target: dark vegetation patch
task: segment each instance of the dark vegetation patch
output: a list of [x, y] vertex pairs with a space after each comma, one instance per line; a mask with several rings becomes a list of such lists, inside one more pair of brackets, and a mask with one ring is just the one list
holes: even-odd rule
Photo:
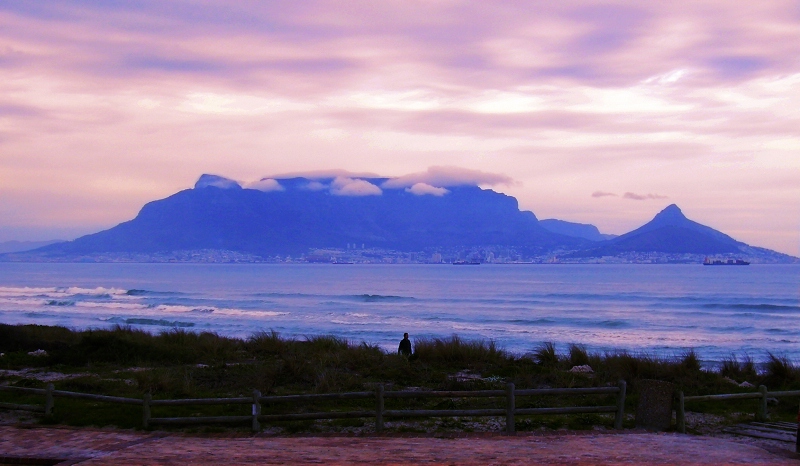
[[[562, 348], [545, 341], [529, 355], [516, 355], [499, 348], [491, 341], [464, 340], [456, 336], [440, 339], [416, 339], [413, 360], [385, 351], [374, 345], [353, 342], [334, 336], [283, 338], [276, 332], [259, 332], [246, 339], [229, 338], [206, 332], [198, 333], [179, 328], [153, 334], [127, 327], [98, 330], [73, 331], [62, 327], [0, 324], [0, 369], [13, 370], [36, 368], [46, 372], [76, 374], [75, 378], [54, 381], [56, 389], [136, 398], [150, 392], [154, 399], [251, 396], [255, 389], [266, 395], [368, 391], [383, 383], [387, 390], [456, 390], [501, 389], [510, 381], [518, 388], [585, 387], [615, 386], [620, 379], [628, 382], [627, 413], [634, 413], [637, 398], [636, 385], [642, 378], [670, 381], [687, 396], [703, 394], [754, 392], [755, 388], [738, 387], [730, 381], [764, 384], [771, 390], [800, 390], [800, 371], [786, 356], [767, 354], [765, 363], [760, 365], [748, 358], [729, 357], [717, 371], [704, 370], [693, 350], [672, 358], [625, 352], [594, 353], [577, 344]], [[141, 408], [58, 398], [54, 415], [42, 422], [87, 425], [141, 426]], [[611, 427], [614, 416], [588, 415], [568, 416], [520, 416], [516, 421], [518, 430], [553, 428], [585, 429], [597, 425]], [[504, 408], [504, 400], [491, 398], [453, 399], [386, 399], [386, 409], [455, 409]], [[296, 405], [291, 403], [263, 405], [263, 414], [374, 409], [373, 400], [344, 400]], [[153, 416], [196, 416], [249, 415], [249, 405], [154, 407]], [[615, 404], [613, 396], [517, 397], [518, 408]], [[735, 416], [756, 411], [757, 400], [687, 404], [688, 410]], [[22, 375], [0, 375], [0, 384], [42, 388], [47, 383], [26, 372]], [[783, 398], [769, 409], [775, 419], [793, 420], [797, 412], [796, 399]], [[0, 401], [41, 405], [41, 397], [0, 392]], [[317, 429], [318, 423], [299, 421], [278, 423], [286, 432], [308, 432]], [[369, 419], [329, 423], [339, 427], [370, 425]], [[572, 367], [590, 365], [592, 374], [569, 372]], [[443, 425], [462, 426], [462, 420], [447, 420]], [[43, 349], [47, 356], [27, 354]], [[405, 425], [399, 429], [413, 431], [416, 427]]]

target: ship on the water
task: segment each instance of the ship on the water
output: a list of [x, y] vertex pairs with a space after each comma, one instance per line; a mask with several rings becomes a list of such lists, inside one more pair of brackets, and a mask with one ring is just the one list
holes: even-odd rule
[[706, 257], [702, 265], [750, 265], [750, 262], [739, 259], [729, 259], [725, 260], [713, 259], [713, 260], [708, 257]]
[[482, 264], [478, 261], [473, 260], [469, 261], [463, 260], [457, 260], [452, 263], [454, 265], [479, 265]]

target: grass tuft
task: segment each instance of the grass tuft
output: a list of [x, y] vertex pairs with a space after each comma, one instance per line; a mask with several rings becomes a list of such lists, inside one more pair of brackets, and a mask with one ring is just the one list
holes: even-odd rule
[[590, 365], [590, 360], [588, 352], [584, 346], [575, 344], [571, 344], [569, 347], [569, 354], [568, 356], [570, 365], [573, 366]]
[[695, 372], [700, 371], [701, 367], [700, 361], [695, 351], [692, 349], [683, 354], [681, 358], [680, 364], [680, 368], [685, 371], [690, 372]]
[[[554, 342], [544, 342], [530, 355], [520, 356], [509, 353], [490, 340], [466, 340], [456, 336], [415, 340], [415, 359], [411, 360], [373, 344], [352, 342], [336, 336], [311, 336], [299, 339], [284, 338], [274, 331], [255, 333], [247, 339], [230, 338], [211, 333], [174, 329], [154, 334], [128, 327], [74, 331], [61, 327], [0, 324], [0, 370], [45, 367], [48, 372], [77, 373], [81, 376], [54, 382], [58, 389], [139, 398], [148, 391], [156, 398], [248, 397], [255, 388], [265, 395], [339, 392], [372, 390], [379, 382], [391, 390], [410, 388], [431, 390], [497, 389], [512, 381], [518, 389], [552, 387], [601, 387], [615, 385], [621, 378], [629, 383], [629, 407], [636, 404], [636, 383], [643, 378], [669, 381], [688, 396], [753, 390], [733, 386], [722, 377], [768, 386], [770, 390], [800, 390], [800, 369], [786, 356], [767, 354], [761, 374], [752, 358], [731, 356], [722, 362], [719, 371], [703, 370], [698, 354], [692, 351], [669, 357], [622, 351], [590, 354], [581, 344], [570, 344], [566, 353], [560, 355]], [[97, 411], [93, 409], [55, 416], [55, 422], [83, 424], [135, 426], [139, 422], [135, 410], [129, 411], [127, 420], [117, 421], [113, 410]], [[436, 408], [442, 401], [388, 400], [387, 409]], [[45, 382], [26, 376], [0, 375], [0, 382], [18, 386], [43, 387]], [[575, 429], [605, 422], [606, 417], [579, 416], [568, 420], [552, 418]], [[526, 407], [567, 406], [575, 400], [521, 399]], [[188, 408], [175, 409], [173, 415], [195, 415], [195, 409], [209, 415], [223, 414], [228, 407]], [[590, 377], [568, 372], [572, 366], [588, 364], [594, 371]], [[781, 403], [770, 411], [796, 416], [796, 405]], [[751, 400], [725, 405], [740, 412], [752, 410]], [[316, 429], [312, 423], [286, 424], [286, 431]], [[523, 423], [529, 429], [549, 426], [545, 418]], [[271, 412], [291, 412], [296, 406], [264, 406]], [[29, 402], [5, 393], [0, 393], [0, 402]], [[496, 400], [474, 400], [477, 408], [491, 408]], [[354, 401], [352, 406], [335, 405], [336, 409], [370, 409]], [[43, 348], [49, 356], [40, 358], [26, 353]], [[597, 403], [614, 403], [613, 397]], [[309, 411], [327, 406], [308, 406]], [[68, 401], [78, 407], [82, 401]], [[713, 409], [728, 409], [710, 404]]]
[[557, 353], [555, 343], [551, 342], [543, 342], [534, 352], [534, 359], [538, 365], [552, 368], [557, 366], [559, 362], [559, 357]]
[[720, 367], [720, 374], [725, 377], [728, 377], [736, 381], [742, 381], [755, 380], [758, 376], [755, 364], [752, 358], [748, 354], [741, 361], [734, 355], [731, 356], [723, 360]]
[[464, 340], [456, 335], [447, 338], [417, 339], [414, 345], [414, 352], [419, 359], [429, 363], [453, 366], [467, 367], [475, 365], [498, 363], [511, 357], [504, 350], [497, 348], [495, 341], [475, 340]]
[[768, 351], [768, 359], [765, 366], [765, 382], [772, 386], [779, 387], [785, 387], [798, 380], [798, 372], [790, 360], [785, 356], [778, 356]]

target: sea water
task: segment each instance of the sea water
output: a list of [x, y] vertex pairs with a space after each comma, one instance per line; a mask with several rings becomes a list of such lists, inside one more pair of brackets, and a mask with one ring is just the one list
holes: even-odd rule
[[590, 351], [625, 351], [671, 357], [693, 348], [707, 363], [734, 356], [764, 360], [768, 351], [800, 361], [800, 265], [705, 266], [699, 265], [464, 265], [192, 264], [64, 264], [0, 263], [0, 323], [58, 325], [76, 329], [130, 326], [156, 332], [177, 328], [245, 338], [259, 331], [276, 331], [285, 337], [301, 338], [328, 334], [393, 350], [405, 331], [414, 339], [457, 335], [466, 339], [494, 340], [499, 346], [518, 354], [531, 352], [544, 342], [553, 342], [564, 352], [571, 343], [583, 345]]

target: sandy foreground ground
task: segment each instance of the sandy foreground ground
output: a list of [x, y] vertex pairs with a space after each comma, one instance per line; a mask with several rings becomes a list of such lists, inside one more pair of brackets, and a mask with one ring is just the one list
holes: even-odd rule
[[791, 452], [793, 446], [786, 443], [783, 450], [732, 439], [664, 433], [629, 431], [621, 433], [572, 433], [522, 434], [512, 437], [497, 435], [473, 434], [452, 437], [368, 436], [301, 436], [285, 437], [234, 435], [191, 435], [174, 433], [31, 426], [0, 426], [0, 465], [13, 463], [16, 458], [55, 458], [66, 460], [63, 464], [100, 465], [301, 464], [520, 464], [609, 465], [614, 464], [703, 465], [746, 464], [799, 465], [800, 461]]

